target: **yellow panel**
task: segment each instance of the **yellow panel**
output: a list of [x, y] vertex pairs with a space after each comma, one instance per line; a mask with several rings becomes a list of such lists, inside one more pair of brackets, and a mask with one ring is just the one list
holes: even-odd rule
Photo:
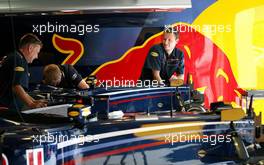
[[[212, 32], [204, 31], [200, 28], [200, 32], [204, 34], [208, 37], [213, 40], [213, 42], [223, 50], [228, 57], [235, 77], [238, 83], [241, 88], [254, 89], [264, 89], [264, 79], [262, 78], [264, 75], [264, 15], [264, 0], [245, 0], [241, 1], [235, 0], [217, 0], [214, 4], [210, 6], [199, 15], [192, 25], [194, 25], [202, 27], [210, 25], [212, 26], [216, 26], [217, 30]], [[224, 31], [221, 29], [223, 27]]]
[[243, 109], [239, 108], [233, 108], [235, 109], [223, 110], [221, 112], [221, 121], [235, 121], [240, 120], [245, 117], [246, 114], [245, 113]]

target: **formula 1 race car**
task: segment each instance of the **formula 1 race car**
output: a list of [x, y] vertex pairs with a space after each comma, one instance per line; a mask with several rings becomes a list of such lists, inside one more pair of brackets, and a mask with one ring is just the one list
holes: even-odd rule
[[253, 135], [255, 126], [252, 118], [245, 118], [242, 110], [236, 109], [222, 109], [220, 113], [208, 112], [193, 113], [191, 112], [183, 112], [176, 109], [180, 104], [177, 98], [178, 92], [186, 90], [172, 87], [163, 87], [161, 88], [133, 89], [113, 89], [109, 90], [101, 89], [97, 89], [85, 91], [73, 91], [69, 92], [52, 90], [48, 96], [48, 92], [37, 92], [39, 97], [47, 96], [53, 104], [45, 108], [34, 109], [21, 112], [16, 116], [9, 114], [7, 109], [2, 110], [0, 119], [1, 129], [1, 142], [2, 164], [27, 164], [31, 165], [40, 164], [62, 164], [66, 165], [71, 164], [172, 164], [179, 163], [183, 164], [220, 163], [233, 164], [246, 162], [249, 163], [257, 163], [263, 160], [261, 156], [254, 160], [249, 156], [255, 154], [263, 148], [258, 148], [254, 145], [255, 139]]

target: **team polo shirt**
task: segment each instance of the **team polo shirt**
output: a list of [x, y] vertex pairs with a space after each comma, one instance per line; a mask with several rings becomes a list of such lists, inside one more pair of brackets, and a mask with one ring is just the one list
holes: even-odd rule
[[78, 87], [78, 85], [82, 80], [82, 78], [80, 74], [78, 74], [77, 70], [71, 65], [66, 64], [64, 65], [60, 65], [59, 68], [61, 69], [62, 73], [62, 78], [60, 84], [57, 86], [64, 88], [74, 88]]
[[23, 102], [12, 92], [12, 86], [16, 85], [20, 85], [26, 90], [28, 89], [29, 79], [28, 64], [22, 53], [21, 53], [17, 51], [7, 56], [2, 62], [0, 69], [0, 105], [8, 107], [10, 109], [16, 109], [21, 110], [23, 106]]
[[183, 74], [184, 72], [184, 56], [183, 52], [176, 48], [174, 49], [170, 55], [168, 55], [164, 49], [162, 44], [157, 44], [159, 45], [154, 45], [150, 50], [147, 57], [143, 68], [142, 75], [143, 79], [148, 79], [153, 80], [152, 71], [153, 70], [158, 70], [160, 71], [160, 75], [163, 80], [168, 83], [170, 78], [173, 74], [178, 74], [176, 75]]

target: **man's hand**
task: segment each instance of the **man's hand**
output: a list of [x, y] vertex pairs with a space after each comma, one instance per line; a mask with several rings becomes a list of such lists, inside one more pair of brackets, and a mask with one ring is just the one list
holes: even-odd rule
[[184, 75], [182, 74], [178, 75], [174, 74], [170, 77], [169, 81], [174, 80], [180, 79], [184, 80]]
[[48, 106], [47, 105], [47, 101], [45, 100], [33, 100], [31, 104], [29, 104], [29, 108], [33, 109], [36, 108], [40, 108]]
[[178, 86], [179, 86], [184, 84], [184, 80], [182, 79], [184, 79], [184, 75], [180, 75], [176, 76], [174, 73], [174, 76], [173, 74], [169, 80], [170, 82], [170, 86], [175, 86], [173, 87]]
[[81, 89], [88, 89], [89, 87], [89, 85], [83, 80], [81, 80], [78, 85], [78, 88]]
[[32, 109], [33, 108], [37, 108], [46, 107], [47, 105], [47, 101], [41, 100], [36, 100], [32, 98], [32, 97], [27, 94], [21, 85], [14, 85], [16, 86], [12, 86], [12, 89], [14, 93], [15, 94], [23, 101], [26, 106]]
[[169, 80], [170, 81], [178, 79], [176, 75], [172, 75]]

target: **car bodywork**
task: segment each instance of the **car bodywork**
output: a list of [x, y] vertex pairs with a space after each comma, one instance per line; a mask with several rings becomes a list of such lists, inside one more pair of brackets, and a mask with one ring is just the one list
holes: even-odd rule
[[[236, 149], [233, 142], [235, 137], [231, 134], [230, 121], [221, 121], [220, 116], [215, 114], [198, 114], [186, 112], [179, 112], [174, 109], [172, 114], [165, 110], [172, 105], [163, 102], [169, 100], [162, 95], [157, 96], [158, 91], [166, 92], [174, 96], [177, 88], [163, 87], [159, 89], [135, 90], [124, 92], [128, 89], [118, 90], [118, 98], [132, 99], [134, 106], [129, 106], [135, 109], [142, 107], [141, 99], [136, 100], [134, 99], [144, 97], [145, 101], [156, 106], [160, 103], [166, 105], [156, 112], [154, 110], [142, 112], [129, 112], [123, 111], [124, 115], [111, 118], [109, 108], [95, 108], [91, 108], [91, 117], [88, 116], [79, 120], [78, 116], [69, 116], [69, 109], [73, 106], [70, 104], [64, 104], [51, 106], [46, 108], [29, 110], [21, 113], [24, 121], [17, 122], [9, 120], [13, 118], [5, 114], [5, 119], [3, 119], [3, 112], [0, 119], [2, 132], [1, 139], [1, 148], [2, 154], [8, 164], [28, 164], [32, 165], [39, 164], [133, 164], [170, 164], [179, 163], [183, 164], [196, 163], [208, 163], [227, 162], [232, 163], [237, 157]], [[243, 141], [247, 144], [252, 143], [253, 124], [252, 120], [241, 120], [234, 123], [238, 133], [242, 135]], [[94, 107], [105, 101], [102, 97], [112, 93], [113, 97], [117, 92], [116, 90], [108, 91], [96, 90], [101, 92], [91, 94], [94, 99], [89, 106]], [[131, 104], [131, 102], [122, 102], [119, 108], [112, 111], [125, 109], [124, 103]], [[62, 112], [67, 112], [61, 115], [48, 113], [53, 111]], [[118, 107], [118, 103], [111, 108]], [[156, 96], [152, 97], [145, 98], [145, 96]], [[88, 93], [82, 90], [82, 94]], [[104, 117], [99, 115], [104, 113]]]

